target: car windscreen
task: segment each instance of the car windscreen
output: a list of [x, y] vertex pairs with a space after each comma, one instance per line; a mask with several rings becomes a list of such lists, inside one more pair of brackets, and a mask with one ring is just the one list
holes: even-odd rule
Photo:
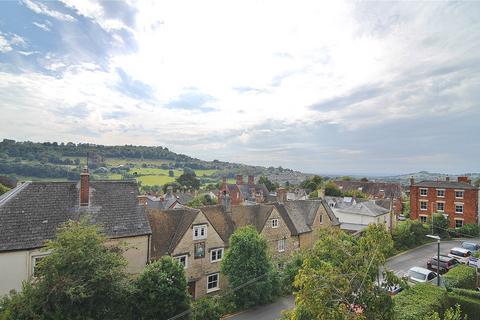
[[409, 277], [412, 278], [421, 280], [425, 280], [426, 279], [426, 275], [422, 273], [417, 272], [412, 270], [411, 269], [408, 273]]

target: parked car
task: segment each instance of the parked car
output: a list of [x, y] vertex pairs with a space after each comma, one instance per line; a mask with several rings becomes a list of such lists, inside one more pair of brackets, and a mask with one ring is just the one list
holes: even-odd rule
[[451, 249], [449, 254], [447, 255], [450, 257], [452, 257], [456, 259], [461, 263], [466, 264], [468, 260], [471, 255], [471, 253], [469, 250], [462, 248], [455, 247]]
[[413, 267], [409, 269], [408, 274], [408, 280], [413, 283], [432, 283], [436, 284], [437, 278], [437, 273], [428, 269], [420, 267]]
[[480, 250], [480, 244], [471, 242], [463, 242], [462, 244], [462, 248], [466, 249], [472, 252], [472, 253]]
[[[458, 260], [452, 257], [447, 256], [443, 255], [440, 255], [439, 258], [440, 258], [439, 269], [439, 274], [443, 274], [447, 272], [451, 269], [459, 265], [460, 264]], [[427, 268], [431, 270], [435, 271], [437, 270], [438, 258], [437, 256], [433, 256], [427, 263]]]
[[472, 267], [480, 268], [480, 259], [472, 256], [470, 256], [466, 264], [469, 266], [474, 266]]

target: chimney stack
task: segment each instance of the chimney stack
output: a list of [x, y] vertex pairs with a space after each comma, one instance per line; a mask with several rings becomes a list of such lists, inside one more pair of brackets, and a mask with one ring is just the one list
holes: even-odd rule
[[468, 177], [466, 176], [460, 176], [456, 179], [458, 179], [458, 182], [469, 183]]
[[230, 213], [231, 211], [231, 200], [229, 194], [225, 191], [223, 191], [223, 193], [221, 196], [221, 202], [224, 213]]
[[446, 176], [446, 181], [449, 182], [450, 181], [450, 177], [448, 176]]
[[410, 178], [410, 185], [413, 186], [414, 184], [414, 179], [412, 175]]
[[147, 205], [147, 195], [143, 194], [145, 195], [139, 195], [137, 196], [138, 202], [139, 205], [143, 205], [146, 209]]
[[172, 186], [168, 186], [167, 188], [167, 192], [166, 197], [173, 197], [173, 188]]
[[239, 185], [243, 185], [243, 175], [236, 175], [236, 184]]
[[89, 204], [89, 176], [88, 167], [85, 166], [82, 173], [80, 175], [80, 206], [88, 206]]
[[278, 188], [277, 191], [277, 201], [281, 203], [283, 203], [287, 202], [287, 189], [283, 188]]
[[254, 177], [253, 175], [249, 175], [248, 178], [248, 185], [254, 185]]

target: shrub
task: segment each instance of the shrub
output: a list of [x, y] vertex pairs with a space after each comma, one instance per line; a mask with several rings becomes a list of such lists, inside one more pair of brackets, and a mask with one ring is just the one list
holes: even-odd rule
[[219, 320], [223, 313], [223, 309], [219, 298], [215, 296], [212, 297], [206, 296], [197, 300], [193, 303], [192, 320]]
[[455, 294], [456, 294], [472, 298], [479, 299], [480, 302], [480, 291], [472, 290], [458, 288], [454, 288], [450, 291], [452, 292]]
[[448, 299], [446, 290], [430, 284], [417, 284], [417, 285], [409, 288], [399, 293], [394, 299], [394, 319], [399, 320], [417, 320], [427, 316], [433, 312], [443, 313], [448, 306]]
[[480, 228], [478, 225], [474, 224], [467, 224], [460, 228], [451, 228], [447, 231], [451, 237], [457, 237], [474, 236], [478, 236], [480, 233]]
[[452, 269], [446, 274], [443, 277], [443, 279], [447, 288], [456, 288], [471, 289], [475, 289], [476, 283], [476, 269], [465, 265], [460, 265]]
[[454, 291], [454, 292], [449, 293], [448, 297], [450, 305], [454, 305], [456, 304], [461, 305], [462, 313], [468, 315], [468, 319], [478, 319], [480, 312], [480, 299], [467, 295], [463, 295], [459, 294]]
[[281, 288], [282, 294], [291, 294], [295, 289], [293, 285], [295, 278], [302, 266], [304, 258], [302, 252], [297, 252], [288, 258], [288, 259], [280, 273], [281, 283]]
[[392, 236], [394, 241], [394, 246], [396, 250], [404, 250], [415, 247], [415, 246], [426, 242], [428, 240], [425, 236], [428, 232], [428, 227], [418, 221], [410, 220], [405, 221], [401, 222], [394, 228]]

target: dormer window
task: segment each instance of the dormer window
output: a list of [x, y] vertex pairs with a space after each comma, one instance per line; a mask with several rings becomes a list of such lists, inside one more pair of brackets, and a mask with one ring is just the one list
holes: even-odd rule
[[193, 226], [193, 240], [202, 240], [207, 238], [207, 225], [205, 224], [203, 225], [199, 225]]

